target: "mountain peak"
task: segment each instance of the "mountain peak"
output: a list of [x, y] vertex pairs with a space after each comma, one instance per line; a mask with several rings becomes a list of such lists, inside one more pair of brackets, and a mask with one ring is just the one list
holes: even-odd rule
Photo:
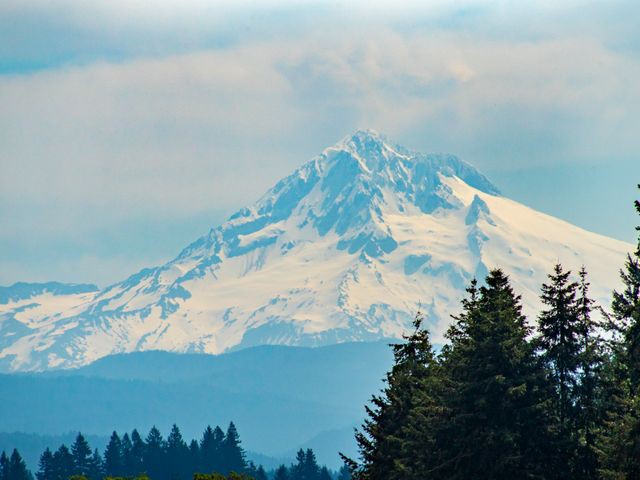
[[451, 312], [455, 312], [469, 280], [498, 265], [511, 275], [528, 308], [537, 303], [539, 284], [545, 280], [547, 268], [559, 259], [571, 267], [577, 259], [587, 263], [596, 280], [593, 287], [597, 299], [604, 299], [617, 272], [615, 267], [632, 246], [597, 236], [527, 208], [499, 195], [497, 188], [474, 167], [453, 155], [420, 153], [395, 144], [374, 130], [359, 130], [307, 162], [267, 191], [257, 202], [242, 209], [183, 250], [176, 258], [158, 267], [146, 269], [100, 291], [87, 287], [59, 290], [58, 286], [17, 285], [0, 291], [0, 371], [78, 366], [110, 353], [157, 349], [174, 351], [218, 353], [233, 348], [263, 344], [318, 345], [348, 341], [400, 337], [409, 327], [419, 301], [436, 340], [441, 339]]
[[447, 177], [456, 176], [471, 186], [485, 193], [500, 195], [500, 191], [492, 182], [473, 166], [454, 155], [446, 153], [422, 153], [405, 147], [389, 140], [387, 136], [372, 129], [359, 129], [323, 152], [323, 156], [328, 159], [345, 164], [352, 164], [350, 172], [360, 174], [367, 174], [373, 178], [382, 176], [393, 182], [407, 180], [407, 172], [414, 172], [410, 176], [417, 181], [424, 181], [433, 186], [438, 174], [442, 174]]

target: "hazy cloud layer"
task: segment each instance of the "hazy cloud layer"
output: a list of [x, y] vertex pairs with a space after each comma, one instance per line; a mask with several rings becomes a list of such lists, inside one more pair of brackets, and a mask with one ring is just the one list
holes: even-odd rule
[[[629, 193], [640, 174], [638, 119], [640, 108], [640, 36], [633, 26], [640, 12], [635, 3], [569, 4], [557, 9], [551, 3], [514, 7], [506, 3], [462, 3], [455, 11], [438, 2], [426, 9], [409, 4], [398, 10], [381, 3], [366, 11], [362, 5], [333, 6], [275, 3], [256, 6], [206, 3], [130, 2], [60, 3], [55, 10], [44, 2], [5, 2], [0, 8], [0, 206], [0, 283], [33, 279], [115, 281], [143, 264], [161, 261], [233, 209], [252, 202], [279, 177], [358, 127], [373, 128], [410, 147], [427, 151], [450, 151], [490, 172], [523, 172], [561, 165], [601, 169], [604, 164], [630, 178]], [[620, 185], [601, 185], [603, 198], [593, 198], [593, 208], [602, 210], [608, 190], [620, 190]], [[619, 237], [631, 214], [624, 212], [608, 233]], [[558, 192], [557, 202], [567, 202], [577, 185], [568, 185], [565, 193]], [[583, 226], [605, 230], [597, 221]]]

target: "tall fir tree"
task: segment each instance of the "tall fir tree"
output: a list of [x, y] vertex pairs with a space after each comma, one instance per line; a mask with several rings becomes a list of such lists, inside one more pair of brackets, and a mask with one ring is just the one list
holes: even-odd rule
[[320, 468], [317, 462], [316, 456], [312, 449], [307, 449], [305, 453], [303, 466], [302, 470], [304, 473], [301, 480], [317, 480], [320, 472]]
[[154, 425], [150, 430], [146, 438], [143, 460], [143, 468], [152, 480], [165, 480], [167, 477], [165, 467], [165, 442], [159, 430]]
[[121, 447], [122, 473], [125, 476], [132, 476], [138, 473], [133, 465], [134, 461], [132, 449], [134, 449], [129, 435], [126, 431], [121, 438]]
[[9, 470], [9, 459], [4, 450], [0, 455], [0, 480], [8, 480]]
[[563, 270], [562, 266], [558, 263], [554, 267], [553, 273], [548, 275], [549, 283], [543, 284], [542, 289], [541, 300], [546, 309], [541, 312], [538, 319], [538, 335], [537, 340], [542, 357], [551, 373], [556, 394], [555, 410], [558, 417], [561, 432], [566, 438], [570, 435], [576, 386], [576, 374], [579, 364], [579, 355], [581, 343], [578, 311], [577, 294], [578, 284], [570, 279], [571, 272]]
[[351, 470], [348, 465], [344, 464], [346, 465], [342, 465], [338, 473], [336, 480], [350, 480], [352, 479]]
[[199, 443], [196, 439], [192, 439], [189, 445], [188, 450], [188, 463], [192, 472], [190, 473], [202, 472], [201, 467], [201, 455]]
[[292, 480], [289, 474], [289, 471], [285, 465], [281, 465], [275, 470], [273, 479], [276, 480]]
[[[637, 393], [640, 385], [640, 234], [635, 252], [628, 254], [624, 268], [620, 273], [621, 279], [625, 289], [621, 291], [614, 291], [613, 296], [612, 309], [622, 336], [622, 343], [624, 348], [622, 352], [630, 384], [631, 394]], [[640, 201], [636, 199], [635, 204], [636, 211], [640, 214]], [[640, 232], [640, 225], [635, 228]]]
[[74, 469], [74, 464], [73, 457], [67, 446], [63, 444], [56, 451], [53, 455], [53, 480], [68, 480], [69, 477], [73, 475]]
[[90, 480], [101, 480], [104, 476], [104, 467], [102, 458], [97, 448], [95, 448], [93, 453], [90, 464], [90, 468], [88, 476]]
[[53, 455], [50, 449], [47, 447], [40, 457], [39, 462], [39, 469], [36, 475], [37, 480], [53, 480], [54, 476], [54, 463]]
[[446, 353], [445, 361], [452, 386], [448, 401], [451, 412], [447, 441], [440, 444], [443, 451], [443, 462], [428, 478], [506, 480], [516, 478], [550, 478], [550, 471], [560, 463], [555, 456], [556, 448], [545, 403], [548, 388], [545, 372], [534, 354], [534, 347], [527, 339], [531, 333], [523, 315], [519, 296], [515, 295], [507, 277], [501, 270], [495, 269], [487, 276], [485, 285], [476, 292], [472, 284], [471, 298], [463, 304], [464, 310], [448, 334], [451, 346]]
[[217, 426], [214, 430], [208, 425], [203, 434], [200, 443], [200, 454], [201, 458], [200, 471], [210, 473], [216, 471], [220, 471], [222, 467], [221, 462], [222, 447], [224, 440], [224, 432]]
[[131, 433], [131, 453], [130, 457], [132, 475], [139, 475], [144, 472], [143, 462], [145, 451], [145, 445], [144, 441], [138, 431], [135, 428]]
[[321, 466], [318, 476], [318, 480], [333, 480], [332, 476], [327, 467], [323, 466], [322, 468]]
[[578, 382], [576, 393], [575, 435], [578, 447], [573, 468], [574, 477], [586, 480], [596, 480], [600, 478], [599, 450], [597, 446], [597, 433], [601, 423], [601, 415], [599, 403], [599, 379], [601, 371], [603, 355], [600, 334], [600, 328], [597, 322], [592, 318], [592, 309], [594, 302], [589, 296], [589, 284], [586, 270], [583, 266], [579, 273], [578, 296], [577, 300], [578, 322], [578, 332], [580, 340], [580, 350], [578, 360]]
[[166, 463], [167, 469], [166, 473], [169, 479], [174, 480], [188, 479], [194, 472], [190, 471], [192, 467], [188, 464], [189, 454], [188, 447], [182, 436], [178, 426], [174, 424], [167, 438], [166, 447], [167, 462]]
[[113, 431], [104, 453], [104, 470], [106, 476], [115, 477], [125, 476], [126, 472], [124, 472], [123, 457], [121, 440], [116, 431]]
[[[363, 480], [391, 480], [408, 478], [415, 466], [414, 460], [416, 452], [411, 452], [412, 447], [407, 445], [408, 437], [407, 427], [411, 413], [416, 405], [419, 394], [425, 394], [424, 385], [432, 372], [434, 356], [427, 331], [422, 328], [423, 317], [419, 312], [413, 321], [414, 331], [411, 335], [404, 337], [404, 342], [391, 345], [394, 357], [394, 364], [386, 377], [386, 386], [381, 395], [374, 395], [371, 400], [372, 407], [366, 406], [367, 417], [361, 431], [355, 433], [362, 461], [360, 465], [350, 459], [342, 457], [351, 466], [353, 477]], [[424, 395], [420, 395], [420, 402], [426, 401]]]
[[74, 467], [74, 474], [89, 477], [92, 470], [92, 450], [84, 436], [79, 432], [74, 442], [71, 447], [71, 452], [73, 457]]
[[[627, 480], [640, 480], [640, 234], [636, 248], [633, 253], [628, 254], [624, 267], [620, 273], [624, 289], [620, 291], [614, 291], [612, 305], [614, 321], [610, 323], [611, 343], [606, 380], [608, 389], [605, 426], [599, 438], [602, 453], [603, 475], [607, 478], [623, 478]], [[634, 202], [636, 211], [640, 214], [640, 200]], [[635, 228], [640, 232], [640, 225]]]
[[16, 448], [14, 449], [9, 459], [8, 471], [7, 480], [32, 480], [31, 475], [27, 468], [26, 464]]
[[222, 473], [227, 474], [233, 472], [240, 473], [244, 472], [247, 466], [244, 451], [241, 446], [241, 442], [235, 424], [231, 421], [230, 423], [221, 446], [221, 453]]

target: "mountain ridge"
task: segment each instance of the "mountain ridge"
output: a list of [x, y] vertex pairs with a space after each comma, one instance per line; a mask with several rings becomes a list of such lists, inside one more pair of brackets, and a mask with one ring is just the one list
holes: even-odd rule
[[482, 278], [491, 267], [502, 266], [522, 293], [525, 307], [532, 312], [537, 301], [537, 290], [557, 259], [576, 269], [583, 262], [594, 274], [596, 296], [604, 299], [617, 277], [617, 266], [631, 245], [586, 231], [507, 199], [481, 172], [453, 155], [418, 153], [392, 143], [373, 131], [360, 130], [308, 161], [267, 191], [256, 203], [237, 212], [183, 249], [175, 258], [161, 266], [145, 269], [98, 292], [86, 292], [55, 299], [35, 297], [35, 301], [12, 302], [0, 307], [0, 370], [33, 370], [79, 366], [111, 353], [156, 349], [172, 351], [214, 353], [261, 344], [277, 344], [309, 346], [401, 336], [419, 307], [423, 310], [437, 342], [441, 340], [450, 314], [455, 312], [467, 284], [474, 277]]

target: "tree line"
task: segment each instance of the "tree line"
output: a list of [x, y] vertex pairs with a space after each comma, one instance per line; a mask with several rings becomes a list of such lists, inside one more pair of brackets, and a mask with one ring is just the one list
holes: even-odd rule
[[[574, 276], [558, 263], [540, 289], [541, 308], [533, 329], [522, 313], [521, 298], [514, 291], [506, 274], [500, 269], [491, 270], [482, 285], [472, 280], [458, 314], [446, 334], [447, 342], [437, 355], [419, 313], [415, 319], [413, 332], [401, 343], [392, 345], [395, 363], [387, 375], [385, 389], [366, 406], [367, 419], [356, 436], [360, 454], [358, 461], [343, 456], [356, 480], [542, 479], [640, 480], [640, 236], [635, 252], [629, 254], [620, 273], [623, 289], [614, 291], [610, 310], [596, 305], [589, 295], [589, 281], [584, 267]], [[640, 200], [634, 206], [640, 215]]]
[[136, 429], [121, 436], [114, 430], [103, 453], [91, 448], [85, 437], [79, 432], [70, 448], [63, 444], [55, 452], [47, 448], [40, 457], [39, 466], [34, 478], [18, 451], [14, 449], [9, 458], [4, 451], [0, 456], [0, 480], [99, 480], [103, 479], [168, 480], [266, 480], [272, 478], [280, 480], [348, 480], [351, 474], [345, 467], [338, 474], [318, 465], [314, 452], [310, 449], [298, 451], [295, 463], [289, 466], [281, 465], [278, 469], [268, 472], [247, 459], [236, 427], [232, 421], [225, 432], [219, 427], [212, 428], [208, 425], [199, 440], [193, 439], [188, 444], [175, 424], [165, 440], [156, 426], [152, 427], [144, 439]]

